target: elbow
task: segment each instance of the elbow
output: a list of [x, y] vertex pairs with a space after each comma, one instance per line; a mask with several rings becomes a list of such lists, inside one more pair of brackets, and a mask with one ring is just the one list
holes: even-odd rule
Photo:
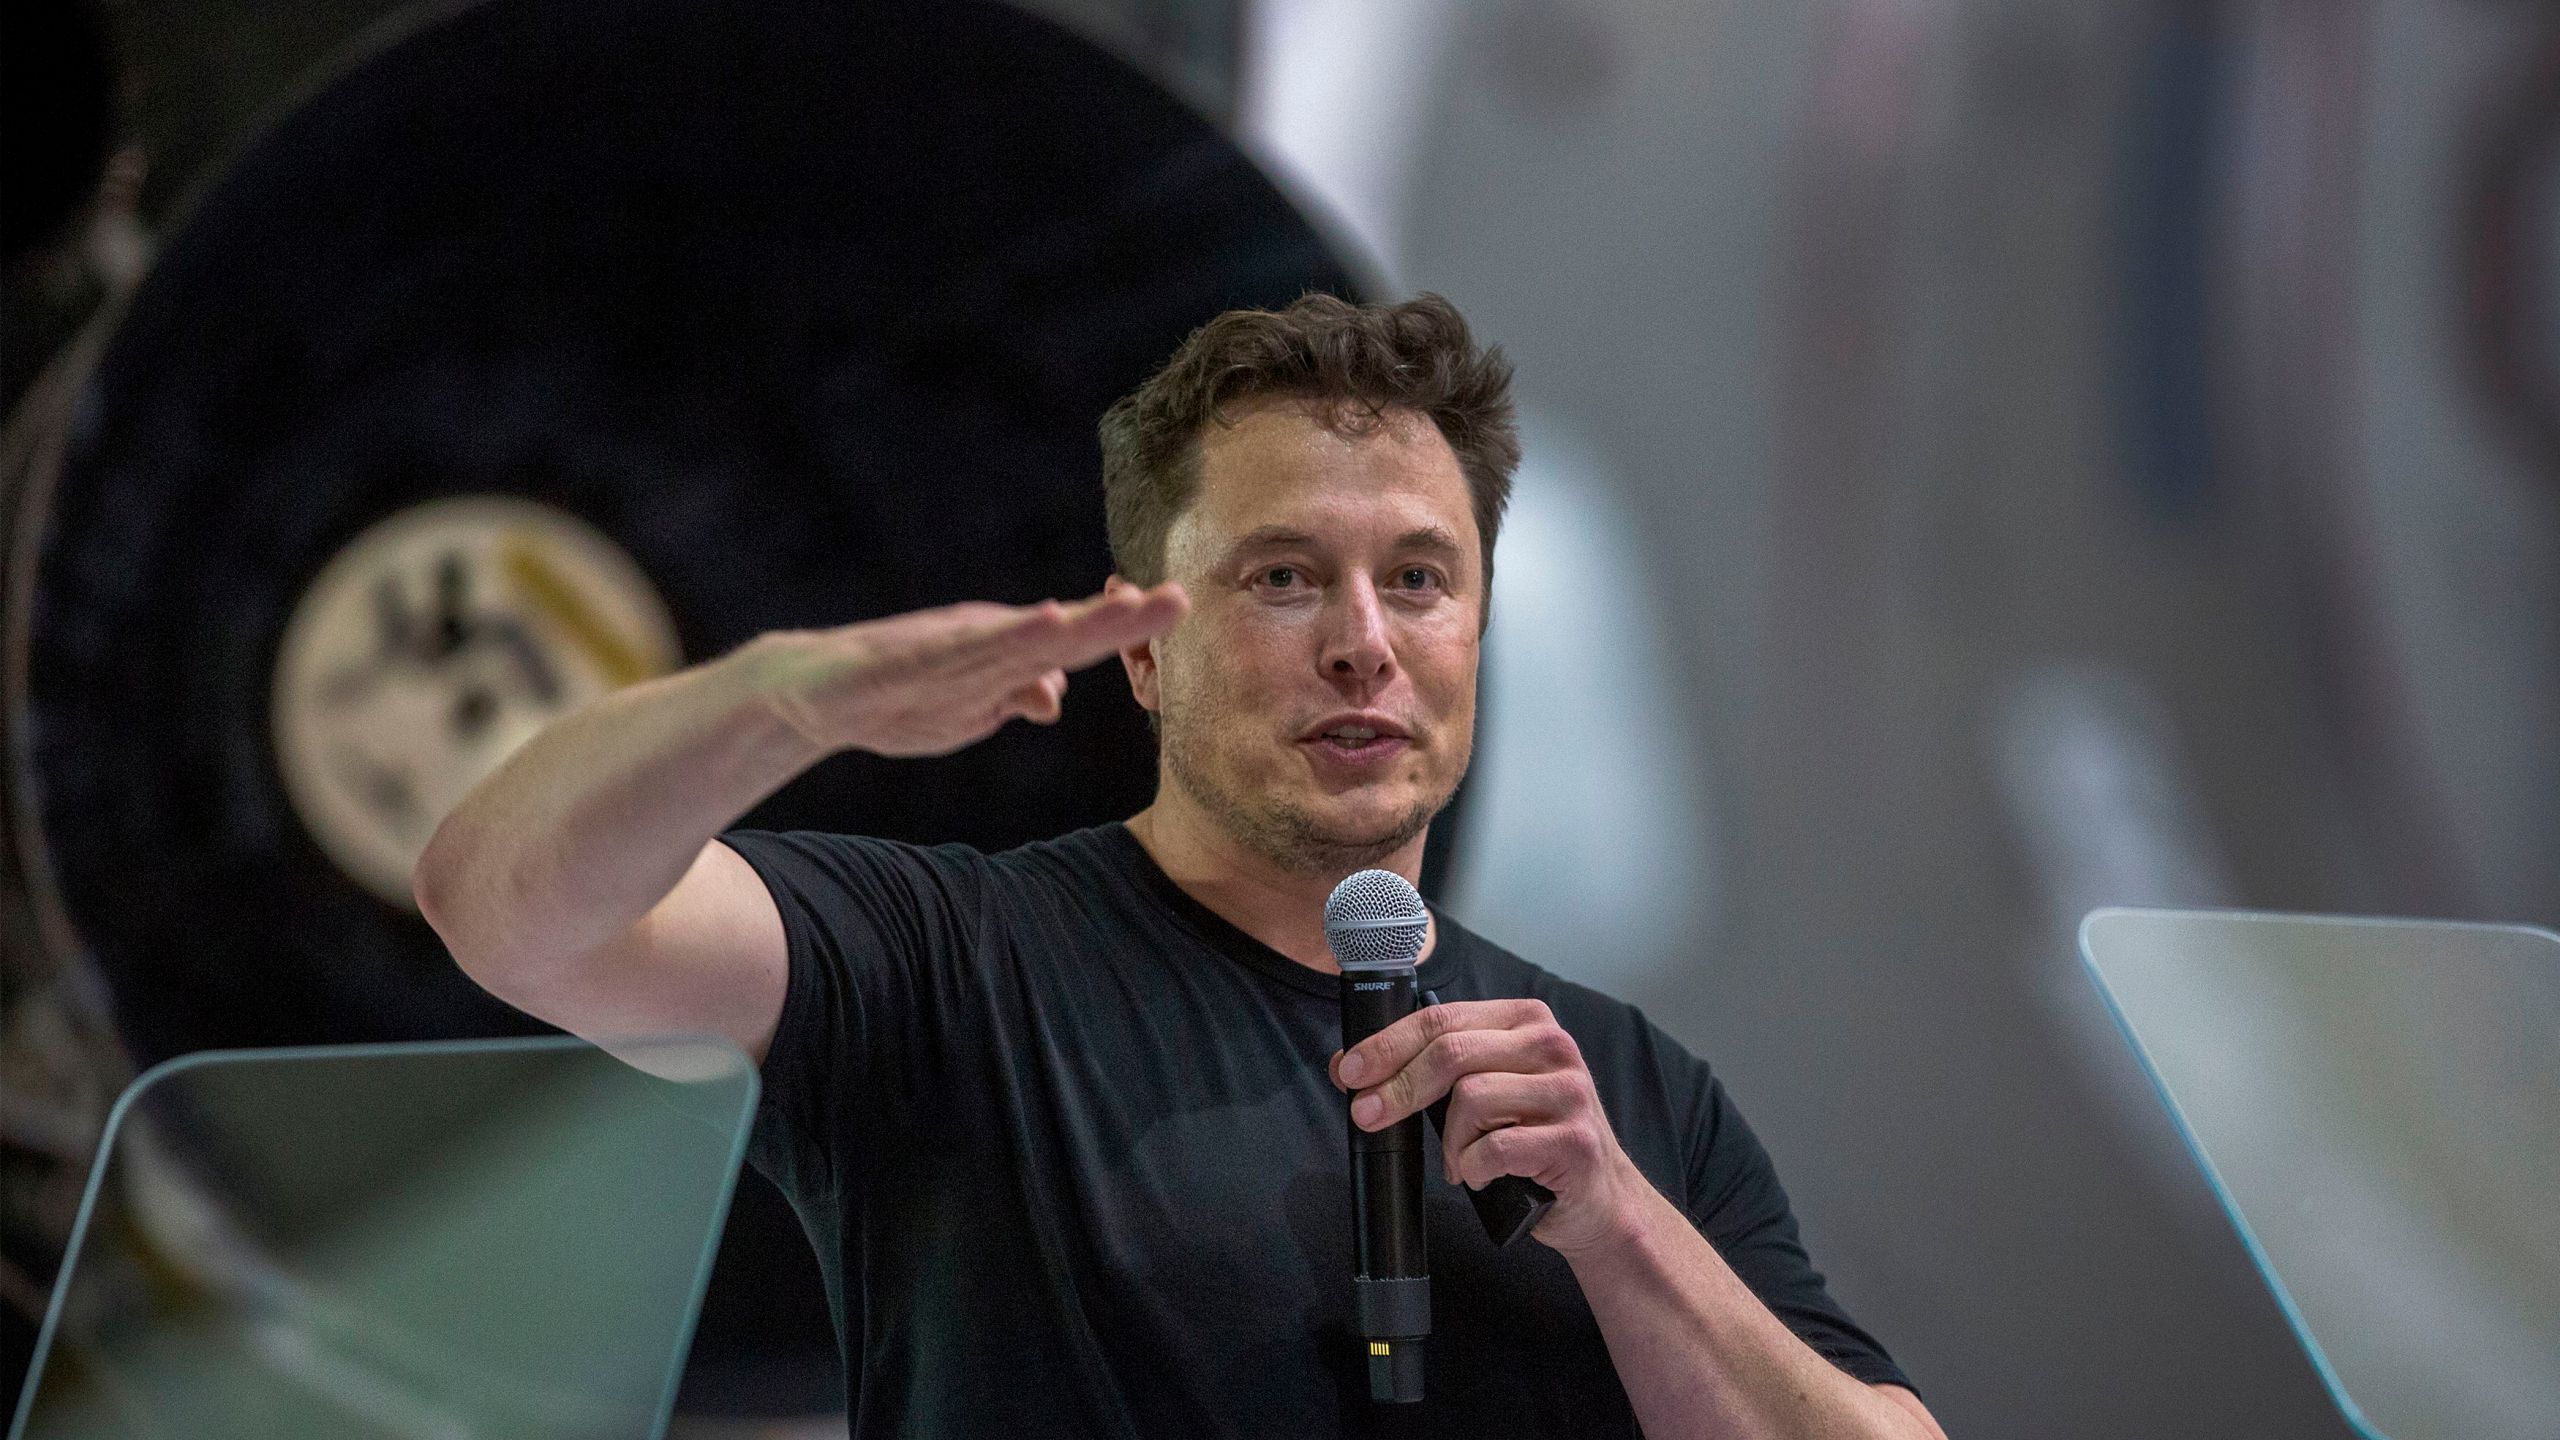
[[453, 815], [438, 826], [411, 871], [411, 892], [421, 914], [459, 970], [483, 991], [520, 1009], [534, 981], [532, 956], [538, 952], [511, 941], [524, 929], [523, 918], [503, 847], [490, 845]]

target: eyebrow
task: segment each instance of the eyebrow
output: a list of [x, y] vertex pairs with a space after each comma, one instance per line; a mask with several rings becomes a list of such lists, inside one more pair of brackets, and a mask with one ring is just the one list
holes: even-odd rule
[[[1226, 551], [1225, 564], [1231, 564], [1258, 550], [1317, 545], [1314, 537], [1304, 532], [1280, 526], [1262, 526], [1242, 537]], [[1465, 550], [1456, 537], [1443, 526], [1426, 525], [1408, 531], [1397, 537], [1393, 547], [1398, 553], [1419, 552], [1463, 560]]]

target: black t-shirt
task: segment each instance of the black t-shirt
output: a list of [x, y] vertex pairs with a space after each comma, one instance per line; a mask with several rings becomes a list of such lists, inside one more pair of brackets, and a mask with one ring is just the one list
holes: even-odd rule
[[[1382, 1407], [1368, 1398], [1364, 1350], [1353, 1337], [1346, 1103], [1324, 1068], [1339, 1043], [1338, 983], [1264, 946], [1183, 893], [1117, 823], [994, 855], [819, 833], [724, 835], [769, 884], [789, 935], [789, 981], [749, 1155], [797, 1205], [818, 1254], [845, 1348], [853, 1435], [1282, 1435], [1633, 1436], [1637, 1427], [1594, 1318], [1563, 1258], [1531, 1238], [1496, 1251], [1462, 1193], [1441, 1181], [1437, 1138], [1425, 1144], [1433, 1318], [1423, 1403]], [[1885, 1351], [1838, 1308], [1810, 1264], [1769, 1159], [1706, 1066], [1626, 1005], [1531, 966], [1440, 915], [1435, 947], [1418, 974], [1443, 999], [1542, 998], [1579, 1045], [1622, 1147], [1783, 1322], [1852, 1377], [1908, 1384]]]

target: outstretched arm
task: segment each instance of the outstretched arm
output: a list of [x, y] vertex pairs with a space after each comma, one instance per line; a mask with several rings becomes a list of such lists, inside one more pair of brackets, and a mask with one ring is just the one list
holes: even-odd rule
[[546, 727], [469, 794], [441, 824], [415, 869], [414, 888], [423, 912], [465, 970], [486, 989], [529, 1013], [594, 1040], [675, 1031], [719, 1033], [760, 1060], [778, 1021], [788, 978], [784, 930], [769, 893], [745, 860], [713, 838], [751, 807], [825, 755], [851, 748], [897, 757], [946, 753], [975, 742], [1017, 716], [1046, 724], [1059, 715], [1067, 673], [1174, 624], [1188, 604], [1176, 585], [1150, 590], [1122, 587], [1075, 604], [957, 605], [824, 630], [772, 632], [715, 661], [617, 692]]

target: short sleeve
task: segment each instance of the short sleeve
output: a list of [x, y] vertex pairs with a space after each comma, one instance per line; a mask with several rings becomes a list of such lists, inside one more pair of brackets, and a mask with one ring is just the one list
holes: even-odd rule
[[1879, 1342], [1847, 1315], [1830, 1294], [1801, 1241], [1789, 1201], [1770, 1158], [1718, 1080], [1703, 1063], [1692, 1059], [1694, 1109], [1685, 1202], [1686, 1213], [1727, 1263], [1783, 1324], [1817, 1353], [1857, 1380], [1915, 1388]]
[[849, 1143], [859, 1129], [853, 1107], [893, 1104], [932, 977], [966, 954], [976, 930], [983, 857], [959, 845], [928, 848], [872, 838], [822, 833], [737, 830], [719, 836], [762, 877], [780, 913], [787, 940], [788, 976], [783, 1009], [761, 1070], [762, 1094], [747, 1157], [789, 1195], [840, 1194]]

